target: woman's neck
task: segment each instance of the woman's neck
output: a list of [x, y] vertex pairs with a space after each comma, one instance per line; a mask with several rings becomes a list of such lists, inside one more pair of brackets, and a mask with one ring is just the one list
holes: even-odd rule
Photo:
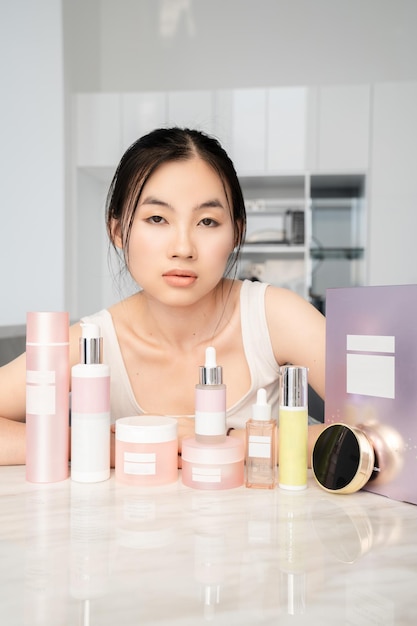
[[132, 331], [139, 335], [149, 342], [185, 352], [193, 350], [198, 346], [211, 344], [215, 338], [226, 326], [234, 309], [234, 285], [228, 281], [194, 305], [185, 307], [178, 307], [166, 306], [150, 297], [143, 291], [126, 300], [131, 318]]

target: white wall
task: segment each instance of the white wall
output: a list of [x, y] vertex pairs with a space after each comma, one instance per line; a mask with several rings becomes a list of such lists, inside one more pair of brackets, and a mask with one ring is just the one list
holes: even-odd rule
[[0, 305], [0, 326], [25, 323], [27, 310], [65, 310], [64, 208], [64, 126], [61, 3], [56, 0], [0, 0], [0, 170], [1, 174], [0, 227], [1, 238], [0, 255], [1, 288]]
[[368, 236], [368, 245], [370, 252], [368, 266], [368, 282], [372, 285], [417, 283], [417, 82], [385, 83], [375, 86], [373, 99], [372, 144], [369, 184], [369, 200], [370, 210]]

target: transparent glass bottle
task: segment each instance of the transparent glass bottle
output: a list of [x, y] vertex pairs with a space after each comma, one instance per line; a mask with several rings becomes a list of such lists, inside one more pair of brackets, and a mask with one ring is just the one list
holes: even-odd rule
[[252, 408], [252, 418], [246, 422], [246, 487], [253, 488], [274, 489], [276, 484], [276, 444], [277, 424], [275, 419], [271, 419], [271, 406], [267, 403], [266, 396], [266, 389], [260, 388], [257, 394], [257, 401]]

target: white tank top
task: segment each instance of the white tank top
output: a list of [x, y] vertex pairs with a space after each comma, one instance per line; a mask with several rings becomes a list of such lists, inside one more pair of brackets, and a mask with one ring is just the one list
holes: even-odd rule
[[[240, 303], [242, 335], [244, 350], [250, 373], [251, 381], [250, 389], [242, 398], [227, 410], [227, 427], [244, 428], [246, 422], [251, 416], [252, 406], [256, 401], [257, 390], [262, 387], [266, 389], [268, 401], [272, 406], [272, 416], [278, 418], [279, 380], [279, 367], [274, 357], [266, 320], [265, 307], [265, 292], [268, 284], [259, 282], [252, 282], [245, 280], [241, 285]], [[103, 337], [104, 355], [103, 360], [111, 367], [111, 412], [112, 422], [121, 417], [144, 414], [143, 410], [138, 403], [133, 393], [121, 353], [112, 318], [108, 310], [102, 310], [96, 314], [82, 318], [82, 322], [91, 322], [99, 325]], [[226, 385], [228, 380], [223, 380]]]

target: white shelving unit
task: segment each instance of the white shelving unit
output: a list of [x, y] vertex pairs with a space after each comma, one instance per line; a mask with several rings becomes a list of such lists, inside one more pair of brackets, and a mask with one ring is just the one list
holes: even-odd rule
[[[308, 175], [303, 176], [243, 177], [241, 180], [246, 202], [248, 223], [246, 241], [242, 249], [239, 271], [240, 277], [255, 280], [263, 280], [272, 284], [289, 288], [315, 303], [324, 312], [327, 287], [344, 287], [365, 284], [366, 215], [365, 206], [365, 175]], [[295, 234], [289, 225], [295, 215], [302, 226]]]
[[342, 287], [359, 286], [365, 284], [366, 239], [367, 235], [365, 201], [365, 176], [313, 176], [311, 180], [311, 214], [312, 226], [310, 252], [311, 262], [311, 297], [318, 307], [325, 309], [325, 296], [327, 287]]
[[239, 277], [262, 280], [278, 286], [288, 287], [307, 299], [309, 291], [309, 251], [310, 229], [308, 190], [308, 177], [297, 175], [278, 176], [240, 177], [247, 211], [247, 231], [245, 243], [242, 249], [239, 271]]

